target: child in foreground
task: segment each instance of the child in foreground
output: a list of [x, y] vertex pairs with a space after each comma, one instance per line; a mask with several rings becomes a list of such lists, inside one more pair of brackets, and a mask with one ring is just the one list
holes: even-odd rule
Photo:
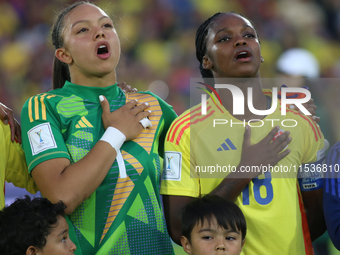
[[237, 205], [218, 196], [214, 195], [207, 195], [200, 198], [196, 198], [193, 200], [183, 208], [182, 219], [182, 229], [181, 244], [186, 253], [191, 255], [210, 254], [219, 254], [238, 255], [241, 253], [243, 245], [245, 241], [246, 231], [246, 220], [241, 210]]
[[53, 204], [45, 198], [38, 197], [31, 200], [30, 196], [25, 196], [25, 198], [17, 199], [14, 203], [0, 211], [0, 246], [1, 254], [12, 255], [63, 255], [74, 254], [76, 247], [69, 237], [69, 228], [64, 216], [65, 205], [61, 202]]

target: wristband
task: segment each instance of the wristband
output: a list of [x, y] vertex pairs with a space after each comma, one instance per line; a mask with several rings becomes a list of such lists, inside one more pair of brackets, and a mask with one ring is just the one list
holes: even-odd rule
[[150, 120], [146, 117], [144, 118], [143, 119], [139, 121], [143, 127], [145, 129], [149, 127], [151, 128], [152, 126], [152, 124]]
[[100, 141], [104, 141], [108, 143], [115, 149], [117, 153], [119, 152], [121, 147], [125, 141], [126, 139], [126, 137], [122, 132], [115, 128], [110, 126], [111, 127], [108, 127], [100, 140]]

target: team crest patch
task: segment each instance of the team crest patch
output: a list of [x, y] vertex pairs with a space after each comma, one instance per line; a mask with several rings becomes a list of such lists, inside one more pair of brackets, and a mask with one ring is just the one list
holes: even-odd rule
[[162, 176], [162, 180], [167, 180], [180, 181], [181, 179], [181, 168], [182, 154], [179, 152], [165, 152], [164, 163], [163, 173]]
[[36, 126], [28, 131], [28, 136], [31, 148], [32, 154], [33, 156], [43, 151], [54, 148], [58, 148], [57, 147], [51, 128], [50, 123], [45, 123]]

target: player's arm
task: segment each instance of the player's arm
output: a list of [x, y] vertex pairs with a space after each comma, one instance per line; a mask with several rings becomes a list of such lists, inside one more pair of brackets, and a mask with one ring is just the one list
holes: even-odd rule
[[11, 142], [11, 132], [9, 126], [4, 124], [0, 121], [0, 130], [3, 130], [4, 137], [4, 141], [2, 141], [6, 146], [6, 159], [5, 166], [6, 164], [5, 177], [6, 182], [10, 182], [17, 187], [24, 188], [31, 193], [37, 193], [38, 189], [28, 171], [24, 153], [19, 143], [15, 141]]
[[[324, 138], [321, 132], [314, 133], [309, 126], [305, 133], [306, 136], [305, 141], [306, 141], [304, 157], [302, 162], [312, 162], [303, 164], [299, 169], [298, 176], [298, 180], [304, 205], [312, 242], [319, 237], [326, 231], [326, 226], [324, 218], [324, 214], [322, 206], [323, 202], [323, 170], [326, 165], [325, 162], [325, 152], [328, 147], [328, 142]], [[316, 124], [315, 129], [320, 129]]]
[[[236, 170], [240, 170], [241, 166], [266, 164], [275, 165], [280, 160], [289, 154], [290, 150], [281, 151], [290, 143], [289, 132], [286, 132], [278, 137], [274, 142], [271, 142], [278, 130], [277, 126], [260, 142], [254, 145], [250, 144], [251, 131], [249, 126], [247, 126], [244, 136], [241, 161]], [[180, 245], [181, 229], [181, 224], [182, 210], [195, 196], [199, 196], [200, 194], [187, 193], [183, 192], [186, 196], [181, 196], [181, 191], [177, 191], [175, 195], [173, 190], [171, 195], [163, 195], [163, 200], [165, 216], [168, 227], [168, 231], [173, 241]], [[234, 201], [248, 183], [260, 173], [253, 173], [252, 175], [239, 172], [237, 173], [232, 173], [232, 178], [226, 178], [210, 193], [218, 195], [226, 199]], [[187, 167], [189, 174], [184, 175], [182, 170], [182, 182], [193, 182], [194, 178], [190, 178], [189, 155], [186, 157], [182, 156], [182, 161], [184, 162], [188, 161]], [[183, 191], [186, 187], [184, 184], [181, 188]], [[173, 183], [177, 183], [174, 180]], [[171, 192], [165, 192], [168, 194]]]
[[120, 88], [121, 88], [124, 93], [136, 92], [139, 91], [135, 88], [133, 88], [129, 85], [125, 83], [127, 82], [121, 82], [116, 85]]
[[9, 108], [0, 102], [0, 120], [5, 124], [9, 124], [11, 132], [11, 141], [13, 142], [15, 138], [20, 144], [21, 142], [21, 129], [20, 125], [13, 115], [12, 109]]
[[194, 199], [194, 197], [184, 196], [163, 195], [163, 199], [164, 213], [167, 225], [168, 232], [173, 241], [177, 244], [181, 246], [181, 241], [180, 241], [182, 234], [182, 225], [181, 221], [182, 217], [182, 211], [184, 207]]
[[316, 162], [302, 165], [301, 169], [298, 174], [298, 179], [305, 210], [311, 237], [312, 242], [319, 237], [326, 231], [326, 224], [324, 219], [324, 215], [322, 207], [323, 201], [323, 178], [322, 173], [315, 170], [325, 165], [324, 158]]
[[[308, 102], [302, 104], [311, 114], [312, 115], [312, 119], [317, 123], [321, 122], [320, 121], [320, 117], [316, 116], [316, 113], [317, 107], [314, 103], [314, 101], [312, 97]], [[286, 96], [286, 98], [304, 98], [305, 96], [305, 94], [301, 93], [287, 93]], [[291, 104], [290, 106], [289, 104], [290, 109], [296, 110], [303, 114], [303, 113], [295, 104]], [[278, 94], [278, 98], [281, 99], [281, 89], [288, 86], [282, 84], [280, 90]], [[304, 87], [302, 88], [309, 89], [308, 87]]]
[[[111, 140], [103, 141], [99, 140], [87, 155], [75, 163], [71, 164], [69, 159], [65, 158], [56, 158], [44, 161], [33, 168], [31, 173], [43, 196], [47, 198], [54, 203], [61, 201], [65, 203], [67, 207], [65, 211], [68, 215], [95, 191], [104, 179], [115, 159], [117, 154], [115, 146]], [[118, 136], [125, 135], [126, 140], [130, 140], [137, 136], [143, 129], [139, 121], [145, 117], [149, 116], [150, 112], [144, 110], [148, 107], [144, 104], [138, 105], [135, 100], [128, 103], [117, 110], [111, 113], [107, 99], [101, 102], [103, 110], [102, 118], [105, 129], [109, 127], [113, 127], [117, 129], [113, 135]], [[121, 145], [124, 142], [120, 141]]]
[[340, 142], [337, 142], [332, 148], [329, 152], [327, 158], [327, 172], [324, 177], [323, 198], [323, 207], [325, 219], [326, 224], [328, 233], [335, 247], [340, 251], [340, 191], [340, 171], [339, 173], [340, 165]]
[[303, 191], [301, 192], [303, 199], [305, 209], [309, 228], [312, 242], [313, 241], [315, 240], [319, 237], [326, 231], [326, 225], [324, 217], [323, 208], [322, 206], [323, 202], [323, 190], [324, 189], [320, 188], [315, 190], [309, 191]]

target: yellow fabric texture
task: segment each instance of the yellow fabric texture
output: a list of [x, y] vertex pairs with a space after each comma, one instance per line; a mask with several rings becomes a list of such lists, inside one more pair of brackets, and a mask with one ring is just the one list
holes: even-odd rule
[[5, 181], [13, 183], [16, 187], [25, 188], [31, 193], [37, 193], [38, 189], [28, 172], [24, 154], [20, 144], [14, 141], [12, 144], [11, 139], [11, 135], [10, 126], [5, 124], [0, 120], [0, 183], [0, 209], [5, 206], [5, 200], [4, 189]]
[[[298, 181], [296, 179], [300, 164], [313, 162], [317, 161], [317, 153], [321, 154], [324, 147], [324, 137], [317, 124], [308, 117], [302, 116], [296, 111], [288, 110], [286, 116], [281, 116], [280, 101], [278, 101], [278, 105], [274, 113], [267, 116], [263, 119], [264, 125], [260, 127], [251, 127], [251, 143], [255, 144], [262, 140], [271, 130], [274, 126], [279, 125], [282, 131], [290, 131], [292, 140], [288, 147], [291, 151], [289, 155], [280, 161], [276, 166], [290, 168], [290, 173], [285, 173], [281, 170], [277, 172], [262, 174], [249, 183], [237, 199], [236, 203], [244, 213], [247, 221], [247, 231], [246, 240], [242, 254], [310, 254], [306, 251], [312, 248], [304, 243], [304, 239], [302, 223], [303, 205], [300, 209]], [[165, 156], [171, 157], [171, 152], [181, 152], [180, 180], [170, 180], [163, 176], [160, 191], [162, 195], [188, 196], [195, 197], [208, 194], [219, 185], [228, 172], [216, 173], [217, 169], [230, 166], [238, 166], [241, 156], [243, 140], [245, 129], [243, 123], [235, 118], [219, 103], [215, 105], [211, 97], [207, 102], [207, 115], [201, 115], [201, 105], [197, 105], [184, 113], [174, 121], [167, 134], [165, 144]], [[281, 123], [286, 119], [297, 121], [296, 127], [283, 127]], [[228, 120], [226, 124], [213, 126], [213, 119]], [[293, 125], [294, 121], [284, 121], [284, 126]], [[215, 166], [215, 172], [206, 172], [209, 167]], [[260, 125], [260, 122], [252, 122], [251, 126]], [[271, 96], [270, 91], [264, 90], [265, 95]], [[275, 119], [273, 126], [269, 119]], [[165, 165], [163, 172], [169, 167]]]

